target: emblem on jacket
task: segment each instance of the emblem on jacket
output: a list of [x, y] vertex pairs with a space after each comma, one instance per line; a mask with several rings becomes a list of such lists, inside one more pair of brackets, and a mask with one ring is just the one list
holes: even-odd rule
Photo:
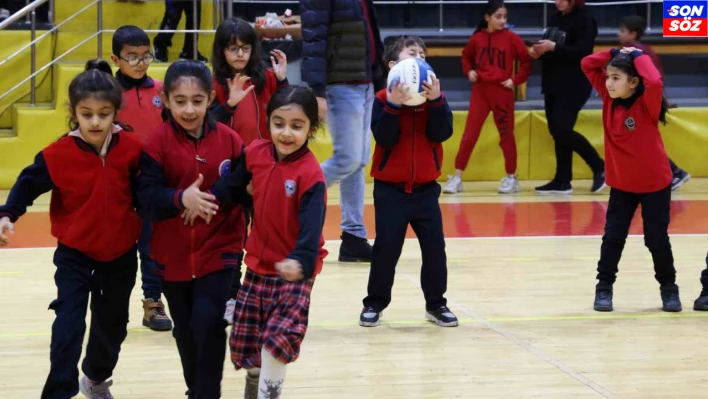
[[286, 180], [284, 184], [286, 196], [290, 197], [291, 196], [296, 193], [296, 184], [294, 180]]
[[162, 106], [162, 101], [159, 95], [157, 95], [153, 97], [152, 101], [153, 105], [157, 108], [161, 108]]
[[636, 127], [636, 123], [634, 118], [630, 116], [629, 116], [625, 119], [624, 124], [625, 128], [631, 131], [633, 131], [635, 128]]
[[218, 169], [220, 178], [221, 177], [230, 175], [231, 169], [231, 160], [227, 159], [227, 160], [222, 161]]

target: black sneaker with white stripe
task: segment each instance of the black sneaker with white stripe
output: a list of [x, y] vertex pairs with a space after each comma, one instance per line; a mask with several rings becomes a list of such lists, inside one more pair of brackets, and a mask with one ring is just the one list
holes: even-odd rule
[[677, 168], [673, 173], [672, 181], [671, 186], [672, 191], [677, 189], [680, 187], [691, 178], [691, 175], [683, 169]]
[[360, 317], [359, 325], [365, 327], [375, 327], [380, 325], [380, 319], [381, 313], [371, 307], [365, 307], [362, 311]]
[[446, 306], [442, 306], [434, 310], [426, 310], [426, 319], [442, 327], [454, 327], [459, 325], [457, 317]]

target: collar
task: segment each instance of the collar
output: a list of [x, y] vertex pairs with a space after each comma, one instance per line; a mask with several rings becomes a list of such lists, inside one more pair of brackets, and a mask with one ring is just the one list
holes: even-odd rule
[[121, 126], [113, 124], [110, 135], [108, 134], [102, 145], [100, 152], [97, 152], [93, 147], [89, 145], [85, 139], [80, 133], [79, 129], [74, 130], [68, 133], [68, 136], [74, 137], [76, 142], [78, 143], [81, 148], [85, 150], [88, 149], [102, 157], [105, 157], [108, 151], [117, 144], [118, 138], [119, 137], [115, 135], [122, 130]]
[[643, 84], [640, 84], [635, 91], [633, 95], [628, 98], [624, 99], [620, 98], [613, 99], [612, 103], [612, 107], [613, 111], [616, 107], [620, 106], [628, 110], [635, 102], [644, 92], [644, 88]]
[[139, 79], [135, 79], [124, 75], [119, 69], [116, 73], [116, 78], [124, 90], [129, 90], [135, 88], [150, 88], [154, 87], [154, 81], [147, 74]]
[[208, 134], [217, 129], [216, 123], [207, 115], [204, 119], [202, 132], [202, 136], [198, 139], [190, 134], [180, 125], [176, 121], [170, 113], [168, 120], [171, 126], [176, 133], [185, 135], [189, 139], [196, 140], [204, 138]]
[[272, 148], [272, 155], [276, 162], [276, 163], [281, 162], [291, 163], [301, 158], [309, 152], [310, 152], [308, 146], [308, 142], [306, 141], [301, 148], [283, 158], [282, 161], [278, 161], [275, 144], [271, 140]]

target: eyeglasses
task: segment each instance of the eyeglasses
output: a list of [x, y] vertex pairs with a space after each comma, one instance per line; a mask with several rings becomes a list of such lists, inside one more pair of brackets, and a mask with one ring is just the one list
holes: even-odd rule
[[243, 51], [244, 55], [245, 54], [251, 53], [252, 49], [252, 45], [243, 45], [245, 46], [232, 45], [227, 48], [227, 52], [228, 51], [233, 54], [238, 54], [239, 50]]
[[149, 54], [146, 54], [141, 57], [136, 56], [132, 56], [128, 58], [127, 59], [119, 56], [120, 59], [126, 62], [131, 66], [133, 67], [138, 66], [141, 61], [146, 65], [148, 65], [153, 62], [154, 58], [154, 57], [151, 53], [147, 53]]

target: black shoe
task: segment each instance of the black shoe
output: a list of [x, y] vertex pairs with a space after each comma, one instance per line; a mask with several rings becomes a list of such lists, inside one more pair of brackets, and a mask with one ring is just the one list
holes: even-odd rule
[[682, 305], [680, 301], [679, 294], [679, 287], [675, 284], [671, 284], [673, 285], [661, 286], [660, 291], [663, 304], [663, 311], [670, 312], [682, 312]]
[[708, 311], [708, 292], [701, 292], [700, 296], [695, 300], [694, 305], [694, 310], [699, 311]]
[[433, 322], [439, 326], [444, 327], [455, 327], [459, 325], [457, 317], [446, 306], [442, 306], [434, 310], [426, 310], [426, 319]]
[[678, 168], [673, 175], [672, 181], [671, 184], [671, 191], [675, 190], [679, 188], [692, 177], [689, 173], [682, 169]]
[[168, 62], [168, 51], [167, 47], [159, 46], [154, 44], [153, 49], [153, 54], [155, 61], [162, 62]]
[[594, 310], [601, 312], [609, 312], [613, 311], [613, 294], [612, 287], [605, 284], [599, 283], [596, 289], [594, 304]]
[[591, 188], [591, 192], [593, 193], [597, 193], [601, 191], [606, 187], [605, 177], [605, 173], [603, 170], [602, 172], [598, 172], [593, 174], [593, 182]]
[[341, 236], [342, 243], [341, 243], [338, 261], [341, 262], [371, 262], [372, 253], [373, 247], [368, 243], [367, 239], [358, 237], [344, 231]]
[[[181, 59], [194, 59], [194, 58], [191, 52], [187, 52], [183, 50], [180, 54], [179, 57]], [[205, 63], [209, 62], [208, 61], [208, 59], [201, 54], [202, 53], [197, 52], [197, 61]]]
[[536, 193], [542, 195], [566, 194], [570, 194], [574, 191], [570, 183], [564, 183], [554, 180], [544, 185], [535, 188]]
[[381, 313], [371, 307], [365, 307], [362, 311], [360, 316], [359, 325], [365, 327], [375, 327], [380, 325], [380, 319]]

